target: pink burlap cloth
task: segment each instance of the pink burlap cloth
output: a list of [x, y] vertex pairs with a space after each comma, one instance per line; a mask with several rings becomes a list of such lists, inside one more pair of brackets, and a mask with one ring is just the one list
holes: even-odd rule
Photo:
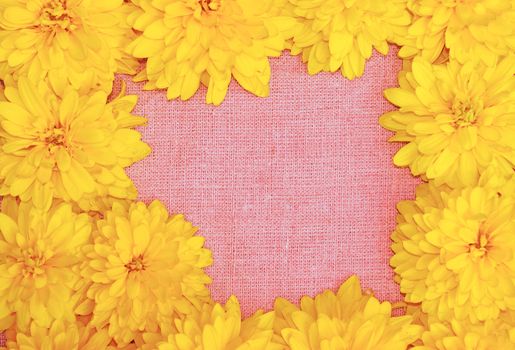
[[383, 98], [382, 91], [397, 84], [396, 76], [402, 64], [393, 51], [386, 57], [375, 54], [368, 63], [364, 77], [350, 82], [339, 74], [308, 75], [299, 57], [284, 56], [271, 60], [272, 74], [270, 98], [256, 98], [233, 83], [223, 104], [217, 108], [204, 104], [205, 88], [189, 101], [167, 101], [164, 91], [143, 92], [141, 84], [128, 83], [128, 92], [140, 95], [135, 113], [149, 117], [148, 126], [141, 128], [144, 140], [154, 149], [149, 157], [131, 167], [129, 173], [138, 188], [141, 200], [147, 202], [157, 198], [164, 202], [172, 213], [180, 213], [200, 228], [199, 234], [206, 238], [206, 246], [213, 251], [214, 265], [207, 271], [213, 279], [211, 290], [215, 300], [224, 302], [233, 293], [239, 298], [245, 316], [259, 308], [271, 309], [275, 297], [282, 296], [296, 302], [302, 295], [313, 295], [327, 288], [335, 290], [350, 274], [358, 274], [364, 288], [372, 288], [380, 299], [399, 300], [401, 296], [389, 265], [389, 235], [395, 224], [395, 202], [413, 197], [417, 181], [406, 170], [394, 168], [391, 158], [399, 146], [386, 143], [390, 134], [378, 125], [378, 116], [394, 108]]
[[246, 316], [258, 308], [272, 308], [274, 297], [281, 296], [296, 301], [304, 294], [312, 295], [327, 288], [334, 289], [351, 274], [358, 274], [365, 288], [373, 288], [380, 299], [400, 300], [400, 294], [389, 265], [389, 235], [395, 224], [395, 202], [413, 197], [416, 182], [407, 169], [396, 169], [390, 160], [399, 146], [386, 143], [390, 134], [378, 125], [378, 116], [393, 108], [383, 97], [382, 91], [397, 84], [396, 76], [402, 65], [394, 49], [387, 57], [376, 55], [368, 62], [364, 78], [350, 81], [337, 74], [308, 75], [299, 57], [284, 56], [271, 60], [272, 74], [270, 98], [256, 98], [233, 82], [223, 104], [217, 108], [204, 103], [206, 89], [202, 89], [189, 101], [167, 101], [165, 91], [142, 92], [142, 84], [129, 83], [128, 92], [140, 95], [135, 113], [149, 117], [148, 126], [141, 129], [144, 139], [154, 150], [149, 157], [131, 167], [129, 172], [139, 191], [141, 199], [147, 202], [155, 198], [164, 202], [172, 213], [184, 213], [187, 219], [200, 227], [199, 234], [206, 238], [206, 246], [213, 251], [214, 265], [207, 271], [213, 279], [211, 290], [216, 301], [223, 301], [233, 293], [238, 297]]

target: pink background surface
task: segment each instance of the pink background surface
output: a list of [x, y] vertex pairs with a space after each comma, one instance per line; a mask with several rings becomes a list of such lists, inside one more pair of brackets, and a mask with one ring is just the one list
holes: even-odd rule
[[365, 288], [373, 288], [380, 299], [400, 300], [400, 294], [389, 265], [389, 234], [395, 224], [395, 202], [413, 197], [416, 181], [406, 169], [396, 169], [390, 159], [400, 146], [386, 143], [390, 134], [378, 125], [378, 116], [393, 108], [382, 96], [382, 90], [397, 85], [396, 77], [401, 65], [393, 50], [387, 57], [375, 54], [368, 64], [364, 78], [350, 81], [337, 74], [308, 75], [299, 57], [284, 56], [271, 60], [272, 76], [270, 97], [265, 99], [255, 97], [233, 83], [223, 104], [217, 108], [204, 103], [206, 89], [202, 89], [189, 101], [167, 101], [165, 91], [142, 92], [142, 84], [129, 83], [128, 91], [141, 96], [135, 112], [149, 117], [148, 127], [142, 128], [143, 138], [154, 150], [149, 157], [131, 167], [129, 172], [139, 191], [141, 199], [147, 202], [155, 198], [162, 200], [172, 213], [182, 213], [198, 227], [214, 257], [214, 265], [207, 271], [214, 279], [210, 289], [216, 301], [223, 301], [233, 293], [238, 297], [246, 315], [261, 307], [272, 308], [274, 297], [281, 296], [296, 301], [303, 295], [312, 295], [327, 288], [334, 289], [354, 272], [360, 277]]

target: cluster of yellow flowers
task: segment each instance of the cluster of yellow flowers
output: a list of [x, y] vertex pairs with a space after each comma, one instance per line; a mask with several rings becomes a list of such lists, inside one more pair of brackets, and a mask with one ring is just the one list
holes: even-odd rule
[[[0, 285], [0, 331], [6, 339], [0, 349], [79, 349], [244, 350], [281, 349], [304, 350], [428, 349], [447, 350], [515, 349], [515, 0], [176, 0], [0, 0]], [[399, 108], [382, 116], [379, 123], [396, 134], [390, 140], [406, 143], [393, 158], [396, 165], [409, 168], [426, 182], [417, 189], [416, 200], [399, 202], [397, 226], [392, 235], [392, 266], [406, 300], [397, 306], [405, 309], [405, 316], [393, 316], [391, 303], [378, 301], [370, 291], [363, 291], [357, 276], [351, 276], [336, 293], [327, 290], [314, 298], [304, 297], [299, 306], [278, 298], [272, 312], [259, 311], [244, 320], [235, 296], [224, 305], [212, 301], [207, 286], [211, 281], [204, 271], [212, 262], [211, 252], [203, 247], [204, 240], [182, 215], [170, 215], [159, 200], [148, 205], [136, 201], [137, 191], [124, 169], [151, 153], [135, 127], [144, 125], [147, 119], [131, 114], [138, 98], [124, 93], [111, 97], [115, 73], [132, 74], [149, 89], [167, 89], [167, 98], [187, 100], [203, 85], [207, 88], [206, 103], [221, 104], [233, 77], [247, 91], [262, 97], [269, 95], [270, 57], [279, 56], [286, 48], [306, 62], [309, 74], [340, 71], [349, 80], [361, 76], [373, 49], [386, 55], [390, 43], [398, 44], [404, 63], [397, 88], [385, 90], [385, 97]]]
[[409, 167], [413, 175], [421, 177], [424, 182], [417, 188], [415, 200], [402, 201], [398, 205], [397, 226], [392, 236], [394, 254], [390, 262], [405, 298], [406, 309], [425, 330], [413, 349], [461, 350], [486, 349], [515, 349], [515, 38], [515, 1], [481, 0], [450, 1], [409, 0], [406, 5], [414, 17], [406, 35], [398, 40], [401, 46], [399, 55], [405, 59], [403, 69], [399, 75], [399, 87], [385, 90], [385, 97], [399, 108], [380, 117], [380, 125], [395, 133], [390, 141], [407, 143], [395, 154], [393, 161], [397, 166]]

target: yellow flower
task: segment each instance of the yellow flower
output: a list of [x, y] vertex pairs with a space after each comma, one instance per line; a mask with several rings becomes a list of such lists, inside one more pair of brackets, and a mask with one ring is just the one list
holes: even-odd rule
[[17, 204], [16, 200], [4, 197], [2, 201], [2, 213], [0, 213], [0, 329], [6, 329], [13, 321], [12, 314], [15, 313], [17, 328], [25, 331], [32, 319], [38, 327], [49, 328], [53, 320], [74, 321], [74, 310], [77, 300], [77, 284], [80, 277], [79, 266], [83, 258], [81, 249], [90, 239], [91, 225], [90, 218], [85, 214], [76, 215], [69, 204], [54, 205], [47, 211], [41, 211], [28, 203]]
[[399, 76], [400, 88], [386, 89], [385, 97], [400, 109], [381, 116], [380, 123], [384, 128], [397, 132], [389, 141], [408, 142], [394, 157], [394, 163], [399, 166], [409, 166], [413, 175], [420, 175], [424, 178], [433, 179], [439, 184], [445, 183], [455, 187], [475, 184], [481, 172], [491, 165], [495, 165], [501, 174], [512, 175], [515, 162], [515, 56], [510, 56], [501, 61], [497, 66], [489, 68], [481, 64], [476, 65], [469, 63], [462, 65], [454, 61], [444, 65], [432, 65], [420, 58], [414, 58], [411, 69], [404, 70]]
[[383, 1], [363, 0], [290, 0], [292, 7], [290, 11], [292, 16], [298, 19], [298, 26], [293, 39], [292, 54], [302, 53], [303, 62], [307, 62], [309, 74], [314, 74], [324, 71], [334, 72], [340, 70], [342, 75], [350, 80], [363, 75], [366, 60], [371, 57], [373, 48], [385, 56], [389, 49], [387, 41], [392, 41], [404, 33], [411, 20], [410, 16], [406, 8], [406, 0], [387, 0]]
[[7, 87], [5, 92], [9, 102], [0, 102], [0, 144], [2, 148], [0, 155], [0, 195], [18, 196], [24, 201], [32, 201], [42, 208], [48, 207], [53, 197], [76, 202], [85, 207], [90, 206], [89, 202], [108, 196], [119, 198], [136, 198], [136, 190], [132, 182], [125, 173], [124, 168], [145, 157], [150, 151], [149, 147], [140, 140], [140, 133], [130, 128], [144, 123], [145, 119], [129, 114], [136, 102], [136, 96], [120, 96], [111, 102], [107, 102], [107, 94], [100, 91], [92, 94], [80, 95], [72, 88], [67, 88], [64, 92], [62, 98], [53, 94], [44, 82], [36, 86], [23, 76], [19, 81], [17, 88]]
[[444, 50], [449, 50], [450, 57], [464, 63], [471, 61], [481, 61], [490, 66], [496, 65], [498, 57], [507, 55], [515, 50], [515, 1], [511, 0], [408, 0], [408, 7], [414, 15], [413, 23], [409, 28], [407, 36], [401, 40], [403, 46], [399, 52], [400, 56], [404, 58], [420, 55], [432, 62], [436, 61]]
[[174, 323], [175, 327], [172, 333], [163, 339], [163, 335], [147, 333], [143, 335], [143, 341], [142, 350], [191, 350], [195, 349], [214, 350], [281, 350], [282, 346], [273, 342], [273, 330], [274, 316], [273, 312], [264, 313], [260, 310], [246, 320], [241, 320], [240, 306], [236, 297], [231, 296], [224, 307], [217, 303], [207, 303], [202, 306], [200, 311], [196, 311], [182, 319], [176, 319]]
[[23, 75], [27, 75], [34, 81], [48, 80], [56, 93], [62, 93], [69, 83], [82, 93], [100, 89], [106, 93], [110, 93], [115, 72], [134, 73], [138, 62], [122, 52], [135, 35], [126, 21], [130, 6], [122, 0], [8, 0], [1, 0], [0, 5], [0, 80], [12, 77], [16, 80]]
[[421, 341], [423, 345], [415, 346], [412, 350], [472, 350], [515, 349], [515, 314], [503, 313], [502, 316], [494, 320], [490, 320], [477, 324], [473, 324], [468, 321], [458, 321], [454, 319], [449, 322], [431, 322], [428, 329], [422, 334]]
[[40, 350], [44, 349], [59, 350], [104, 350], [109, 348], [108, 346], [111, 340], [106, 329], [98, 331], [80, 322], [67, 323], [60, 320], [55, 320], [49, 328], [41, 327], [32, 322], [30, 329], [26, 332], [18, 332], [13, 339], [8, 339], [6, 348], [9, 350]]
[[512, 349], [515, 345], [515, 312], [509, 311], [501, 312], [498, 318], [477, 323], [473, 323], [467, 319], [461, 320], [453, 319], [442, 321], [435, 316], [431, 316], [423, 312], [419, 304], [405, 303], [405, 313], [412, 316], [415, 324], [420, 324], [424, 329], [420, 339], [415, 342], [412, 349], [417, 350], [478, 350], [501, 349]]
[[283, 340], [291, 350], [340, 349], [356, 350], [373, 349], [406, 349], [408, 345], [417, 340], [422, 330], [420, 326], [413, 325], [411, 316], [391, 317], [392, 308], [389, 302], [380, 302], [370, 293], [363, 293], [357, 276], [352, 276], [340, 287], [337, 294], [327, 290], [313, 299], [306, 296], [301, 299], [300, 308], [281, 298], [277, 299], [275, 304], [276, 318], [275, 331], [282, 336]]
[[206, 286], [211, 280], [202, 269], [212, 264], [211, 252], [203, 248], [204, 238], [195, 235], [196, 229], [180, 215], [169, 217], [166, 209], [159, 201], [154, 201], [147, 207], [144, 203], [140, 202], [125, 206], [120, 202], [115, 202], [111, 211], [106, 212], [103, 219], [97, 221], [97, 227], [93, 234], [94, 243], [85, 248], [88, 259], [81, 276], [88, 282], [87, 293], [93, 314], [91, 324], [98, 328], [108, 327], [109, 333], [119, 345], [124, 346], [133, 340], [139, 331], [155, 332], [159, 329], [164, 332], [171, 327], [173, 317], [189, 313], [193, 306], [198, 307], [201, 303], [209, 300], [209, 293]]
[[258, 96], [267, 96], [269, 92], [270, 69], [268, 57], [280, 55], [285, 46], [285, 40], [293, 25], [293, 19], [272, 15], [274, 1], [268, 0], [263, 1], [241, 0], [178, 0], [150, 1], [133, 0], [141, 9], [132, 15], [133, 28], [142, 33], [128, 48], [136, 58], [148, 58], [145, 70], [139, 74], [138, 80], [148, 80], [145, 89], [167, 89], [167, 99], [180, 98], [185, 101], [195, 94], [201, 83], [208, 88], [205, 102], [219, 105], [224, 99], [232, 76], [245, 89]]
[[392, 234], [394, 256], [390, 259], [406, 301], [410, 303], [420, 303], [423, 311], [443, 321], [452, 319], [465, 320], [475, 323], [482, 321], [496, 319], [503, 310], [515, 310], [515, 241], [512, 236], [515, 231], [515, 206], [514, 178], [501, 187], [484, 187], [480, 186], [454, 190], [427, 184], [418, 187], [416, 200], [399, 202], [398, 207], [397, 229]]

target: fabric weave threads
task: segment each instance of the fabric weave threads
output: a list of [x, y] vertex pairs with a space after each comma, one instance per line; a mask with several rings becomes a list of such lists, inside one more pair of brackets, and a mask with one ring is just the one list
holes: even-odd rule
[[[394, 108], [382, 96], [383, 89], [396, 86], [396, 77], [401, 65], [394, 48], [387, 57], [375, 54], [369, 62], [362, 78], [350, 81], [337, 74], [308, 75], [299, 57], [282, 56], [272, 61], [271, 96], [264, 99], [252, 96], [233, 82], [223, 105], [215, 107], [204, 104], [205, 88], [188, 101], [167, 101], [164, 91], [143, 92], [141, 84], [134, 84], [125, 76], [129, 94], [139, 94], [139, 99], [134, 114], [147, 116], [149, 125], [140, 128], [144, 139], [154, 149], [151, 155], [131, 167], [128, 172], [139, 191], [140, 199], [148, 202], [156, 198], [165, 202], [172, 213], [184, 213], [187, 219], [198, 226], [214, 256], [214, 265], [207, 272], [215, 280], [210, 288], [216, 301], [226, 300], [233, 292], [241, 302], [243, 313], [247, 316], [258, 308], [271, 309], [275, 297], [280, 296], [296, 302], [303, 295], [313, 295], [327, 288], [334, 289], [353, 273], [360, 276], [363, 287], [373, 289], [380, 300], [402, 300], [388, 261], [391, 255], [389, 234], [395, 227], [395, 204], [400, 200], [414, 198], [415, 185], [420, 181], [409, 175], [409, 170], [395, 168], [391, 160], [399, 145], [386, 143], [390, 134], [379, 126], [378, 119], [381, 114]], [[4, 338], [0, 333], [0, 347]]]
[[154, 149], [152, 154], [128, 170], [143, 200], [160, 199], [175, 213], [184, 213], [186, 218], [198, 226], [214, 256], [214, 265], [208, 272], [214, 279], [211, 289], [215, 300], [224, 300], [232, 293], [237, 295], [247, 316], [259, 307], [271, 308], [275, 297], [280, 296], [296, 301], [304, 294], [312, 295], [326, 288], [335, 288], [352, 273], [360, 275], [364, 288], [373, 288], [380, 299], [401, 300], [389, 265], [389, 235], [395, 224], [395, 202], [413, 197], [416, 181], [407, 170], [396, 169], [390, 160], [399, 146], [386, 143], [390, 134], [378, 126], [378, 116], [393, 107], [382, 97], [382, 90], [396, 85], [396, 76], [401, 64], [395, 49], [387, 56], [375, 55], [369, 62], [363, 78], [350, 81], [337, 74], [308, 75], [299, 58], [286, 55], [272, 61], [271, 96], [264, 99], [252, 96], [235, 83], [231, 85], [226, 101], [219, 107], [204, 105], [205, 89], [201, 89], [190, 101], [167, 101], [165, 91], [141, 92], [141, 84], [132, 84], [127, 77], [128, 92], [140, 95], [135, 114], [148, 116], [148, 126], [141, 128], [144, 140]]

